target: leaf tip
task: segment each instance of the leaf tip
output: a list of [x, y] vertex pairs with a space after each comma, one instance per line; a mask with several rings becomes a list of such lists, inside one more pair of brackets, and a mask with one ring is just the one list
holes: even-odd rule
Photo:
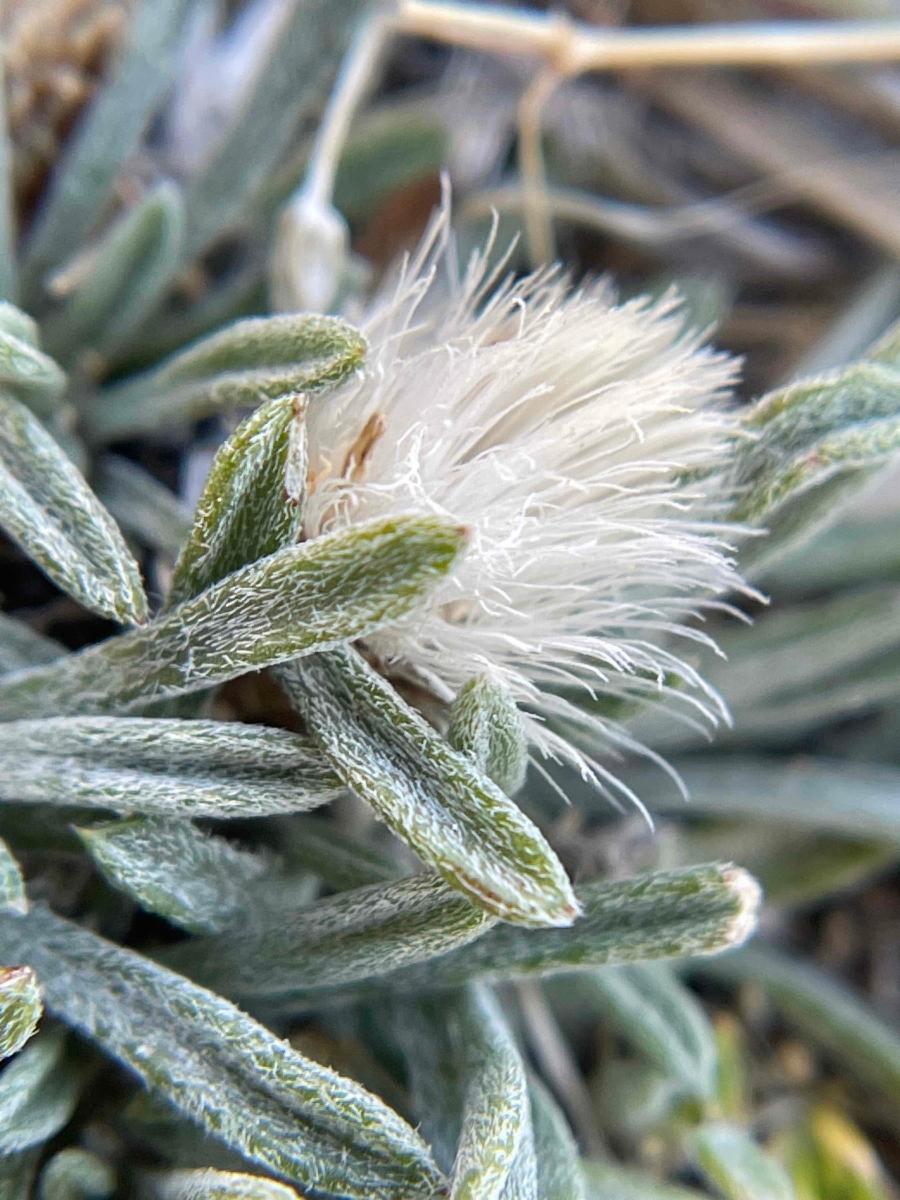
[[752, 935], [757, 926], [759, 911], [762, 901], [762, 890], [756, 879], [745, 869], [730, 864], [722, 869], [722, 882], [729, 892], [734, 902], [734, 911], [731, 919], [724, 928], [721, 949], [724, 950], [740, 946]]

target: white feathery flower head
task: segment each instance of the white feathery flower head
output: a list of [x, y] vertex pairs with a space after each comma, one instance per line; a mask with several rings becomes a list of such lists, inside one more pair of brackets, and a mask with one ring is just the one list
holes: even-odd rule
[[439, 514], [469, 527], [469, 550], [419, 609], [366, 640], [387, 671], [407, 675], [448, 701], [473, 676], [486, 675], [508, 685], [524, 713], [532, 746], [542, 754], [571, 761], [596, 781], [617, 782], [583, 752], [631, 746], [627, 733], [612, 720], [573, 702], [573, 696], [614, 701], [672, 693], [713, 723], [727, 715], [720, 700], [671, 648], [675, 637], [709, 640], [681, 623], [741, 585], [728, 543], [726, 474], [737, 422], [725, 404], [736, 374], [735, 360], [701, 346], [699, 336], [685, 332], [676, 294], [617, 303], [609, 283], [599, 281], [574, 290], [559, 268], [546, 268], [518, 281], [487, 270], [488, 248], [459, 273], [446, 202], [429, 227], [419, 250], [375, 301], [361, 324], [371, 346], [363, 370], [309, 413], [310, 485], [305, 525], [309, 537], [379, 516], [419, 511]]

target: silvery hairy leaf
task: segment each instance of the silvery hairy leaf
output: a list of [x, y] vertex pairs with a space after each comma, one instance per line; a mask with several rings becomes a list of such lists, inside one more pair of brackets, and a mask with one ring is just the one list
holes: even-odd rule
[[0, 720], [57, 715], [121, 713], [161, 700], [198, 691], [245, 673], [357, 638], [407, 612], [449, 567], [463, 544], [461, 531], [433, 517], [402, 517], [376, 521], [282, 550], [234, 572], [219, 583], [136, 630], [88, 647], [52, 665], [18, 672], [0, 679]]
[[13, 395], [0, 390], [0, 523], [6, 532], [55, 584], [87, 608], [122, 623], [140, 623], [146, 619], [147, 603], [137, 563], [133, 559], [116, 524], [91, 491], [83, 477], [40, 421]]
[[212, 934], [224, 928], [247, 900], [248, 886], [265, 872], [269, 864], [263, 857], [236, 849], [222, 838], [205, 835], [189, 821], [138, 816], [79, 828], [76, 832], [99, 870], [112, 885], [126, 892], [143, 907], [191, 933]]
[[12, 853], [6, 843], [0, 838], [0, 910], [6, 909], [16, 912], [22, 912], [27, 911], [27, 900], [21, 871]]
[[564, 870], [536, 827], [496, 786], [430, 728], [421, 716], [402, 701], [393, 688], [350, 647], [290, 664], [280, 670], [278, 677], [339, 775], [429, 865], [470, 898], [504, 920], [537, 926], [570, 924], [580, 912]]
[[14, 957], [34, 967], [41, 979], [47, 1008], [122, 1062], [149, 1087], [214, 1136], [280, 1176], [319, 1191], [365, 1200], [373, 1194], [404, 1200], [432, 1196], [441, 1178], [419, 1136], [381, 1101], [357, 1085], [302, 1056], [223, 999], [128, 950], [116, 946], [36, 906], [27, 916], [0, 919], [0, 957]]
[[304, 417], [307, 402], [304, 396], [293, 394], [266, 402], [257, 409], [217, 451], [198, 503], [192, 527], [176, 563], [167, 601], [171, 605], [194, 596], [238, 568], [296, 541], [300, 530], [307, 468]]
[[146, 718], [74, 717], [0, 723], [0, 799], [50, 805], [83, 806], [126, 815], [142, 813], [160, 817], [251, 817], [309, 809], [333, 800], [342, 787], [324, 759], [306, 739], [290, 732], [234, 722]]
[[456, 1050], [466, 1063], [464, 1099], [460, 1137], [451, 1179], [451, 1200], [526, 1200], [537, 1196], [537, 1179], [531, 1107], [524, 1063], [495, 998], [483, 984], [467, 990], [458, 1002], [455, 1016]]
[[528, 759], [527, 739], [522, 721], [514, 700], [508, 689], [498, 682], [482, 677], [473, 679], [460, 690], [451, 708], [448, 740], [453, 748], [467, 756], [508, 795], [513, 795], [524, 783]]
[[585, 914], [571, 928], [530, 931], [505, 924], [497, 925], [472, 944], [415, 967], [406, 968], [385, 979], [386, 984], [401, 991], [452, 987], [477, 979], [501, 979], [551, 975], [567, 971], [635, 961], [710, 954], [741, 944], [754, 929], [760, 897], [758, 886], [746, 872], [731, 865], [709, 865], [674, 871], [663, 871], [618, 881], [602, 881], [580, 886], [577, 893]]
[[243, 318], [205, 337], [146, 372], [104, 389], [91, 398], [84, 411], [85, 426], [94, 441], [108, 441], [244, 406], [256, 406], [262, 401], [339, 382], [361, 363], [367, 345], [360, 332], [339, 319], [309, 314]]
[[396, 969], [440, 955], [472, 941], [492, 925], [491, 917], [433, 875], [419, 874], [388, 883], [346, 891], [294, 912], [285, 906], [271, 913], [267, 921], [251, 920], [245, 929], [239, 923], [219, 936], [182, 943], [166, 952], [166, 962], [207, 986], [243, 1001], [273, 1000], [282, 1002], [309, 995], [319, 988], [336, 987], [382, 976]]

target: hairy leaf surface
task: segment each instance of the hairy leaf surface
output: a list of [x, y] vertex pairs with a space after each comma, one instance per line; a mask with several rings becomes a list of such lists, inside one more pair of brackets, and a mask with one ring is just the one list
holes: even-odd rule
[[502, 919], [535, 926], [570, 924], [580, 910], [560, 862], [532, 822], [492, 783], [430, 728], [421, 716], [404, 703], [389, 684], [353, 650], [348, 648], [284, 666], [278, 674], [290, 697], [344, 782], [369, 803], [388, 825], [453, 886]]
[[90, 610], [122, 623], [138, 623], [146, 620], [147, 604], [138, 566], [126, 546], [118, 527], [91, 491], [79, 471], [36, 417], [11, 394], [0, 391], [0, 523], [12, 539], [33, 559], [54, 583]]
[[145, 813], [161, 816], [247, 817], [303, 810], [328, 802], [341, 791], [341, 784], [319, 752], [305, 739], [286, 731], [232, 722], [146, 718], [76, 717], [0, 723], [0, 799], [58, 805], [78, 805], [126, 814]]
[[359, 637], [407, 612], [450, 565], [463, 544], [461, 531], [429, 516], [379, 520], [280, 551], [245, 567], [138, 630], [89, 647], [53, 665], [15, 673], [0, 680], [0, 720], [41, 716], [125, 712], [154, 701], [191, 693], [246, 673]]
[[247, 318], [234, 322], [175, 355], [153, 369], [98, 393], [85, 411], [86, 426], [95, 440], [106, 441], [227, 410], [338, 382], [354, 370], [362, 360], [367, 345], [358, 330], [338, 319], [310, 314]]
[[14, 956], [34, 967], [42, 979], [47, 1007], [121, 1061], [150, 1087], [219, 1139], [275, 1173], [322, 1192], [366, 1200], [370, 1195], [398, 1198], [431, 1197], [441, 1178], [419, 1136], [382, 1102], [352, 1082], [302, 1056], [224, 1000], [132, 952], [116, 946], [36, 906], [26, 917], [0, 919], [0, 956]]
[[127, 820], [109, 822], [75, 830], [107, 881], [131, 895], [142, 907], [163, 917], [191, 933], [215, 933], [224, 928], [246, 900], [248, 885], [264, 873], [268, 864], [264, 858], [235, 848], [222, 838], [206, 836], [188, 821], [176, 821], [154, 817], [133, 817]]

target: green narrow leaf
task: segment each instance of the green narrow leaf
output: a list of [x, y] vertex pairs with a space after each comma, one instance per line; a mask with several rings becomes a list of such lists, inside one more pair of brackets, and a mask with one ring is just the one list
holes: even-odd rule
[[97, 495], [120, 526], [148, 546], [164, 554], [171, 559], [175, 559], [191, 530], [192, 521], [190, 512], [180, 501], [177, 496], [136, 463], [117, 455], [108, 454], [101, 457], [94, 467], [92, 479]]
[[573, 1136], [563, 1115], [555, 1101], [539, 1079], [532, 1075], [529, 1080], [529, 1087], [537, 1166], [537, 1200], [586, 1200], [586, 1188], [577, 1147]]
[[244, 318], [206, 337], [151, 370], [97, 393], [84, 410], [85, 427], [95, 441], [108, 441], [244, 406], [257, 406], [262, 399], [273, 399], [340, 381], [360, 365], [366, 349], [365, 339], [355, 328], [336, 318], [307, 314]]
[[206, 688], [245, 673], [358, 638], [406, 613], [449, 568], [463, 544], [463, 532], [433, 517], [401, 517], [378, 520], [282, 550], [247, 566], [141, 628], [87, 648], [49, 666], [18, 672], [0, 679], [0, 719], [119, 712]]
[[706, 1194], [695, 1189], [660, 1182], [650, 1174], [604, 1161], [582, 1160], [582, 1170], [590, 1200], [701, 1200]]
[[396, 1199], [433, 1196], [441, 1178], [419, 1136], [389, 1108], [359, 1086], [299, 1054], [226, 1001], [130, 951], [117, 947], [37, 906], [25, 917], [0, 919], [0, 956], [21, 958], [39, 972], [48, 1008], [125, 1064], [152, 1089], [217, 1138], [278, 1175], [318, 1191], [366, 1200], [373, 1194]]
[[74, 465], [35, 416], [13, 396], [0, 392], [0, 523], [11, 538], [28, 554], [54, 583], [88, 609], [122, 623], [138, 623], [146, 620], [147, 604], [137, 563], [133, 560], [114, 521], [102, 507]]
[[145, 813], [165, 817], [247, 817], [299, 811], [324, 804], [338, 795], [342, 785], [319, 753], [305, 739], [287, 731], [233, 722], [167, 719], [94, 717], [15, 721], [0, 725], [0, 800], [87, 807], [124, 814]]
[[298, 1200], [298, 1193], [291, 1187], [268, 1178], [234, 1172], [208, 1169], [170, 1171], [157, 1174], [150, 1179], [150, 1194], [154, 1200]]
[[472, 944], [421, 965], [397, 972], [385, 982], [397, 990], [429, 989], [456, 986], [472, 980], [552, 975], [562, 972], [634, 961], [713, 954], [741, 943], [754, 929], [760, 896], [757, 884], [746, 872], [733, 866], [709, 865], [676, 871], [652, 873], [621, 881], [602, 881], [582, 886], [577, 891], [585, 914], [572, 928], [529, 931], [509, 925], [497, 925]]
[[116, 1174], [111, 1164], [90, 1151], [75, 1147], [68, 1147], [54, 1154], [41, 1171], [38, 1186], [38, 1200], [106, 1200], [116, 1191]]
[[295, 0], [285, 8], [282, 24], [251, 93], [233, 125], [192, 184], [187, 195], [188, 225], [186, 255], [191, 256], [204, 249], [219, 232], [236, 221], [284, 156], [304, 120], [316, 114], [351, 36], [356, 18], [364, 12], [363, 0]]
[[606, 1128], [629, 1145], [639, 1145], [646, 1137], [663, 1136], [672, 1127], [678, 1107], [685, 1097], [680, 1082], [676, 1077], [661, 1072], [642, 1059], [614, 1055], [604, 1060], [593, 1083], [593, 1101]]
[[34, 341], [8, 328], [0, 329], [0, 390], [12, 394], [40, 417], [46, 418], [52, 415], [57, 407], [67, 386], [67, 378], [64, 372], [50, 356], [42, 352]]
[[505, 686], [486, 677], [479, 677], [471, 680], [461, 689], [451, 708], [448, 740], [452, 747], [469, 758], [508, 795], [513, 795], [524, 783], [528, 762], [527, 741], [523, 723], [513, 697]]
[[776, 1009], [807, 1038], [821, 1047], [853, 1076], [895, 1105], [900, 1101], [900, 1035], [879, 1019], [862, 999], [820, 971], [762, 946], [755, 945], [716, 961], [702, 964], [702, 974], [729, 982], [750, 981], [764, 991]]
[[707, 1123], [691, 1131], [688, 1140], [689, 1152], [712, 1184], [729, 1200], [794, 1200], [794, 1191], [788, 1175], [776, 1160], [762, 1151], [747, 1132], [738, 1127], [724, 1123]]
[[[67, 1055], [65, 1030], [55, 1027], [41, 1032], [5, 1067], [0, 1077], [0, 1157], [39, 1146], [57, 1133], [70, 1119], [77, 1103], [85, 1076], [84, 1069]], [[4, 923], [31, 919], [2, 917]]]
[[562, 866], [536, 827], [502, 792], [432, 730], [354, 650], [345, 648], [284, 666], [277, 674], [313, 734], [322, 746], [342, 780], [372, 806], [382, 820], [453, 886], [502, 919], [535, 926], [570, 924], [580, 910]]
[[28, 245], [24, 275], [27, 306], [32, 310], [42, 302], [45, 273], [75, 252], [109, 195], [123, 163], [133, 154], [171, 83], [177, 66], [177, 50], [194, 0], [143, 0], [132, 16], [127, 43], [109, 77], [85, 113], [51, 180]]
[[143, 907], [193, 934], [215, 933], [224, 928], [245, 901], [248, 886], [268, 869], [265, 858], [235, 849], [223, 839], [205, 835], [188, 821], [175, 821], [154, 817], [133, 817], [127, 820], [114, 821], [75, 830], [91, 857], [109, 883], [128, 893]]
[[[678, 1080], [686, 1092], [699, 1098], [708, 1098], [714, 1092], [717, 1053], [714, 1032], [699, 1002], [663, 963], [634, 963], [585, 973], [580, 978], [579, 994], [582, 1004], [591, 1004], [605, 1025], [641, 1053], [648, 1063], [664, 1074]], [[564, 976], [550, 985], [549, 996], [565, 992], [566, 980]]]
[[470, 990], [459, 1006], [457, 1016], [458, 1052], [467, 1060], [465, 1102], [460, 1139], [451, 1181], [451, 1200], [502, 1200], [536, 1195], [537, 1179], [528, 1085], [523, 1062], [497, 1002], [488, 989], [481, 985]]
[[[900, 808], [896, 802], [900, 789], [900, 768], [874, 763], [859, 763], [833, 758], [772, 756], [737, 754], [705, 758], [698, 756], [678, 758], [678, 770], [689, 791], [692, 813], [728, 817], [744, 816], [814, 831], [900, 839]], [[652, 801], [653, 812], [684, 812], [683, 801], [666, 795]]]
[[0, 838], [0, 911], [5, 910], [22, 913], [26, 912], [28, 907], [23, 878], [19, 867], [11, 851], [4, 841]]
[[100, 244], [93, 249], [88, 272], [63, 305], [48, 317], [43, 326], [44, 341], [50, 353], [62, 361], [68, 361], [90, 347], [108, 359], [130, 336], [159, 301], [180, 258], [183, 233], [183, 204], [179, 187], [170, 181], [164, 181], [141, 198], [113, 225]]
[[25, 622], [0, 612], [0, 674], [21, 669], [25, 667], [52, 662], [69, 652], [63, 645], [34, 631]]
[[302, 519], [307, 464], [304, 396], [293, 394], [262, 404], [217, 451], [197, 506], [193, 526], [175, 565], [167, 603], [171, 605], [193, 597], [235, 570], [296, 541]]
[[766, 569], [802, 539], [808, 538], [846, 496], [868, 478], [900, 445], [900, 373], [891, 362], [859, 361], [820, 377], [795, 383], [766, 395], [752, 407], [742, 422], [752, 436], [736, 443], [736, 484], [741, 493], [733, 518], [765, 525], [769, 536], [746, 545], [742, 559], [757, 571]]
[[417, 963], [471, 942], [492, 924], [491, 918], [433, 875], [422, 874], [341, 893], [295, 913], [283, 907], [264, 918], [253, 919], [214, 938], [184, 942], [165, 953], [165, 962], [209, 987], [245, 1001], [298, 999], [315, 995], [315, 989], [340, 986], [382, 976], [409, 963]]
[[42, 1005], [37, 978], [29, 967], [5, 967], [0, 967], [0, 1060], [18, 1052], [34, 1034], [42, 1013]]

